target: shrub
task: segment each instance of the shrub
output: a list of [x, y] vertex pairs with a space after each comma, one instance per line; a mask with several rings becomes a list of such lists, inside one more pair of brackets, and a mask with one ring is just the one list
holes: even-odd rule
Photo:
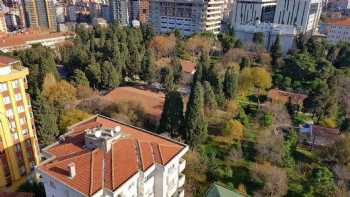
[[272, 125], [273, 120], [273, 116], [271, 112], [266, 112], [268, 113], [264, 113], [262, 117], [259, 120], [260, 125], [264, 127], [268, 127]]
[[222, 134], [227, 137], [230, 137], [232, 139], [241, 140], [243, 137], [243, 132], [244, 126], [237, 120], [228, 120], [230, 121], [226, 122], [225, 126], [222, 131]]

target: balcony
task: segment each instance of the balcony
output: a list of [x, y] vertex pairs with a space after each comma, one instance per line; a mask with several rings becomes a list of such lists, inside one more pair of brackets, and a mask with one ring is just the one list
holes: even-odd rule
[[184, 168], [185, 170], [186, 164], [186, 160], [185, 160], [181, 158], [179, 164], [179, 173], [183, 172]]
[[178, 184], [178, 188], [180, 188], [184, 186], [185, 182], [185, 175], [181, 173], [182, 174], [179, 174]]
[[184, 197], [185, 196], [185, 192], [183, 188], [182, 190], [179, 191], [178, 196], [179, 197]]

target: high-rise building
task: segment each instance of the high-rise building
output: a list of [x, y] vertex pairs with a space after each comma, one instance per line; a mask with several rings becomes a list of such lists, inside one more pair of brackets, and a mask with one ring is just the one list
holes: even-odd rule
[[35, 165], [39, 164], [39, 150], [35, 131], [33, 115], [31, 107], [30, 98], [28, 94], [26, 94], [27, 84], [26, 76], [29, 74], [28, 69], [22, 66], [20, 61], [4, 56], [0, 56], [0, 137], [0, 186], [7, 186], [16, 181], [24, 177], [33, 171]]
[[320, 18], [322, 10], [322, 0], [279, 0], [277, 5], [276, 12], [274, 19], [274, 23], [292, 25], [296, 27], [299, 33], [312, 33], [316, 30], [319, 23]]
[[186, 160], [183, 159], [184, 154], [188, 151], [188, 146], [184, 144], [148, 131], [125, 124], [112, 119], [97, 115], [76, 124], [68, 128], [68, 132], [59, 138], [59, 142], [53, 144], [42, 150], [43, 156], [48, 159], [40, 164], [37, 169], [45, 188], [46, 196], [102, 197], [109, 197], [113, 196], [118, 197], [168, 197], [173, 196], [180, 197], [184, 197], [184, 192], [185, 176], [183, 172], [186, 166]]
[[111, 21], [111, 12], [110, 5], [108, 4], [102, 4], [101, 7], [101, 12], [102, 18], [103, 18], [109, 22]]
[[25, 4], [25, 10], [28, 23], [27, 25], [32, 28], [45, 29], [49, 29], [55, 31], [57, 30], [56, 11], [55, 12], [54, 4], [53, 0], [24, 0]]
[[258, 20], [262, 22], [266, 22], [266, 23], [270, 22], [272, 23], [274, 19], [275, 11], [277, 3], [277, 0], [237, 0], [232, 7], [232, 20], [231, 24], [234, 26], [239, 24], [242, 25], [247, 24], [251, 24]]
[[112, 21], [117, 22], [123, 26], [127, 26], [130, 24], [129, 17], [129, 0], [110, 0], [111, 16]]
[[130, 12], [130, 16], [131, 20], [138, 20], [142, 23], [146, 23], [148, 22], [149, 14], [149, 0], [131, 0], [130, 7], [131, 7]]
[[216, 34], [220, 32], [221, 28], [221, 24], [223, 19], [224, 9], [225, 4], [224, 0], [208, 0], [204, 5], [204, 11], [203, 30], [201, 31], [206, 31], [215, 33]]
[[7, 32], [7, 27], [6, 23], [5, 14], [0, 12], [0, 32]]

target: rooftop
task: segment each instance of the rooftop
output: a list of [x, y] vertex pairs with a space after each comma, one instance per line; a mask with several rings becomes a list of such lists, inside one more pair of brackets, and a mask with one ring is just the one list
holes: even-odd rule
[[[165, 165], [174, 157], [188, 146], [172, 140], [141, 129], [127, 125], [100, 115], [96, 115], [86, 120], [76, 124], [68, 128], [69, 132], [63, 136], [59, 137], [61, 141], [43, 149], [44, 154], [49, 154], [52, 158], [42, 163], [38, 168], [38, 170], [62, 182], [80, 192], [88, 196], [92, 195], [98, 191], [105, 188], [114, 191], [131, 177], [140, 171], [145, 171], [155, 164], [161, 165]], [[112, 140], [110, 149], [104, 149], [98, 146], [87, 146], [86, 141], [86, 132], [98, 128], [109, 130], [114, 128], [122, 134]], [[76, 166], [76, 173], [74, 177], [70, 177], [69, 167], [72, 163]], [[103, 162], [106, 166], [103, 168]]]
[[350, 26], [350, 17], [346, 18], [334, 19], [328, 19], [322, 22], [325, 24], [334, 25], [349, 26]]
[[286, 103], [290, 101], [293, 104], [302, 104], [303, 102], [307, 97], [307, 95], [296, 93], [285, 91], [284, 91], [277, 89], [271, 89], [268, 93], [267, 97], [273, 100], [282, 101], [280, 102]]
[[0, 47], [7, 47], [17, 45], [22, 45], [26, 43], [27, 42], [44, 39], [54, 38], [62, 36], [67, 36], [72, 35], [72, 33], [56, 32], [49, 32], [43, 31], [45, 32], [39, 32], [29, 31], [27, 32], [21, 32], [13, 34], [14, 33], [2, 34], [0, 36]]
[[6, 56], [1, 56], [0, 54], [0, 67], [6, 66], [11, 63], [17, 62], [19, 60]]
[[139, 103], [144, 107], [145, 111], [145, 113], [151, 116], [156, 119], [160, 119], [165, 99], [165, 97], [164, 93], [153, 90], [145, 86], [135, 86], [131, 87], [120, 87], [116, 88], [103, 97], [103, 99], [105, 99], [111, 102], [121, 102], [130, 101], [134, 102]]
[[31, 193], [17, 192], [0, 192], [0, 197], [33, 197], [35, 196]]
[[213, 184], [209, 189], [206, 194], [206, 197], [245, 197], [245, 195], [239, 193], [228, 189], [224, 187], [217, 184]]

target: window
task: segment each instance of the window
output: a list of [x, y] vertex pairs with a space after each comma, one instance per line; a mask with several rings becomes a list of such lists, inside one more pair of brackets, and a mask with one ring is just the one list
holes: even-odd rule
[[13, 115], [13, 111], [14, 110], [10, 109], [6, 111], [6, 115], [7, 117], [11, 117], [12, 119]]
[[7, 84], [5, 83], [0, 83], [0, 91], [2, 92], [7, 90], [8, 88], [7, 89]]
[[26, 119], [27, 118], [23, 117], [19, 119], [20, 125], [25, 125], [26, 123]]
[[54, 182], [50, 180], [49, 184], [52, 188], [56, 189], [55, 183]]
[[3, 98], [3, 102], [5, 105], [10, 103], [11, 101], [9, 96], [7, 96]]
[[17, 106], [17, 112], [19, 113], [24, 112], [24, 108], [21, 104], [21, 106]]
[[16, 152], [20, 152], [21, 151], [21, 147], [20, 144], [16, 144], [15, 147]]
[[19, 86], [19, 81], [18, 80], [14, 80], [13, 82], [12, 80], [12, 88], [18, 88]]
[[11, 129], [15, 129], [16, 128], [16, 124], [15, 121], [11, 121], [10, 125]]
[[16, 93], [18, 94], [15, 94], [15, 100], [18, 101], [22, 100], [22, 95], [20, 93]]
[[21, 176], [25, 175], [25, 173], [26, 171], [24, 166], [21, 166], [20, 169], [20, 174]]
[[31, 161], [33, 157], [33, 156], [32, 152], [29, 151], [28, 153], [28, 157]]
[[25, 141], [26, 147], [31, 147], [31, 141], [30, 140], [27, 140]]
[[[18, 140], [18, 136], [17, 133], [12, 133], [11, 136], [12, 134], [12, 138], [14, 141]], [[16, 149], [17, 151], [17, 146]]]

